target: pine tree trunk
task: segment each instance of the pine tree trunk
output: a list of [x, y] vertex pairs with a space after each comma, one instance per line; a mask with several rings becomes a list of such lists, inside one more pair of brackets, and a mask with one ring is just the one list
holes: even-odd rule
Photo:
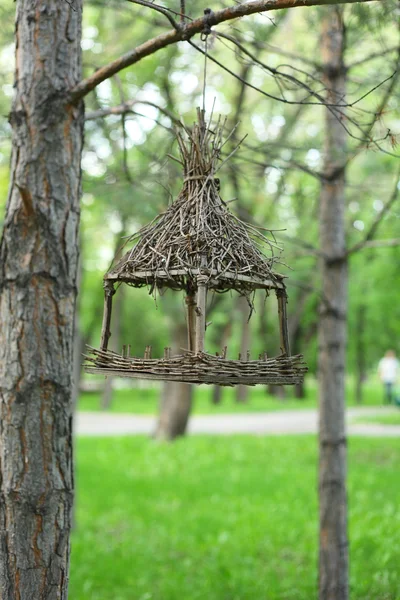
[[10, 118], [13, 144], [10, 189], [0, 250], [0, 595], [2, 600], [58, 600], [67, 598], [69, 557], [69, 536], [73, 495], [72, 450], [71, 433], [72, 411], [73, 334], [77, 276], [80, 181], [80, 161], [83, 138], [83, 107], [66, 106], [66, 91], [80, 79], [81, 71], [80, 49], [82, 0], [69, 3], [61, 0], [18, 0], [16, 22], [16, 94]]
[[211, 400], [213, 405], [219, 405], [222, 403], [223, 391], [223, 387], [218, 385], [214, 385], [212, 391], [212, 396]]
[[[249, 315], [250, 309], [247, 300], [243, 295], [238, 298], [238, 307], [241, 317], [241, 335], [240, 348], [241, 360], [244, 361], [247, 359], [247, 354], [250, 349], [250, 330]], [[236, 388], [236, 402], [241, 403], [245, 403], [248, 401], [249, 387], [242, 385], [238, 385]]]
[[[320, 454], [319, 475], [320, 517], [319, 600], [348, 600], [348, 555], [346, 477], [345, 400], [344, 386], [347, 304], [347, 260], [345, 256], [345, 185], [346, 133], [340, 122], [340, 116], [333, 110], [326, 109], [324, 182], [322, 186], [320, 204], [320, 243], [324, 257], [321, 261], [323, 302], [320, 309], [319, 344], [320, 420], [319, 447]], [[328, 103], [344, 103], [346, 79], [343, 57], [345, 41], [344, 29], [339, 8], [328, 8], [325, 13], [322, 29], [322, 49], [323, 71]]]
[[[174, 382], [165, 382], [163, 386], [160, 401], [160, 409], [154, 437], [155, 439], [166, 440], [172, 440], [178, 437], [185, 435], [188, 423], [192, 405], [193, 391], [193, 386], [189, 384]], [[177, 325], [176, 331], [175, 350], [187, 346], [187, 332], [185, 324]]]
[[[227, 324], [226, 323], [221, 332], [218, 328], [217, 329], [217, 335], [221, 334], [220, 338], [220, 342], [221, 352], [222, 352], [225, 346], [228, 347], [232, 326], [232, 320], [230, 319]], [[211, 400], [213, 405], [218, 405], [222, 403], [224, 387], [219, 385], [214, 385], [212, 391], [212, 396]]]

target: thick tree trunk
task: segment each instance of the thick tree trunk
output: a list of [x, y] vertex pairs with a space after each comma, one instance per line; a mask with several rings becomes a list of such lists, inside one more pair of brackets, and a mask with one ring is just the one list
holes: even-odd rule
[[[250, 332], [249, 313], [250, 311], [248, 303], [244, 296], [240, 296], [238, 299], [238, 307], [241, 318], [241, 333], [240, 348], [241, 360], [244, 361], [247, 359], [247, 354], [250, 350]], [[236, 402], [241, 403], [246, 403], [248, 399], [249, 390], [248, 386], [238, 385], [236, 388]]]
[[[219, 337], [221, 352], [223, 351], [224, 347], [228, 347], [232, 326], [232, 319], [230, 319], [226, 325], [221, 329], [217, 328], [216, 330]], [[212, 399], [211, 397], [212, 404], [217, 405], [221, 404], [223, 398], [223, 394], [224, 386], [214, 385], [212, 392]]]
[[[158, 420], [154, 434], [154, 438], [162, 440], [172, 440], [185, 434], [192, 406], [193, 390], [193, 385], [175, 382], [164, 382], [160, 400], [160, 408]], [[177, 325], [176, 334], [175, 349], [184, 348], [187, 344], [187, 330], [185, 324]]]
[[[320, 243], [324, 257], [321, 261], [322, 277], [322, 302], [320, 311], [319, 340], [320, 423], [319, 442], [320, 459], [319, 470], [320, 520], [319, 586], [319, 600], [348, 600], [348, 555], [346, 477], [345, 398], [345, 389], [344, 385], [347, 307], [347, 260], [345, 256], [345, 173], [346, 133], [340, 122], [340, 115], [333, 109], [326, 109], [325, 158], [324, 171], [325, 179], [322, 186], [320, 204]], [[345, 35], [340, 8], [326, 9], [322, 30], [322, 54], [324, 78], [328, 103], [344, 103], [346, 77], [343, 61]]]
[[155, 439], [170, 441], [178, 437], [185, 435], [189, 419], [192, 404], [193, 392], [192, 385], [175, 382], [164, 382], [160, 403], [160, 412], [154, 436]]
[[80, 163], [83, 135], [83, 107], [65, 106], [66, 91], [81, 79], [80, 49], [82, 0], [69, 3], [61, 0], [18, 0], [16, 22], [16, 94], [10, 119], [13, 132], [13, 146], [10, 189], [0, 249], [0, 593], [2, 600], [67, 599], [69, 555], [69, 536], [73, 495], [72, 450], [71, 434], [72, 408], [73, 335], [77, 269], [80, 180]]

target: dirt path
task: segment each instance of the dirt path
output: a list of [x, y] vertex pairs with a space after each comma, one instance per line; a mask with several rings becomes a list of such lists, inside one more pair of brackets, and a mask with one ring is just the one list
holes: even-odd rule
[[[254, 413], [211, 415], [196, 415], [191, 418], [189, 426], [189, 433], [194, 434], [228, 435], [233, 434], [274, 435], [317, 433], [318, 416], [316, 410], [297, 410], [295, 411], [283, 411], [263, 413]], [[111, 436], [124, 435], [151, 434], [155, 426], [155, 416], [149, 416], [128, 414], [85, 412], [78, 412], [75, 426], [77, 435]], [[394, 409], [385, 407], [356, 407], [347, 409], [347, 430], [349, 435], [400, 437], [400, 425], [357, 424], [352, 421], [361, 417], [377, 416], [393, 413]]]

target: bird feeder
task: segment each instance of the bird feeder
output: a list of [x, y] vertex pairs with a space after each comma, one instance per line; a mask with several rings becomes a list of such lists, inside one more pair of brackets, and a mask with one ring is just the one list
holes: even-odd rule
[[[224, 145], [223, 126], [220, 121], [213, 129], [204, 122], [204, 112], [198, 110], [198, 121], [191, 129], [184, 128], [176, 134], [184, 172], [182, 191], [166, 211], [128, 239], [127, 244], [130, 248], [121, 258], [116, 260], [104, 278], [104, 311], [99, 350], [89, 347], [85, 368], [86, 372], [136, 378], [223, 385], [251, 385], [260, 384], [293, 385], [301, 382], [307, 369], [300, 355], [290, 356], [287, 322], [287, 296], [283, 276], [274, 271], [274, 245], [259, 228], [242, 221], [231, 212], [220, 196], [220, 186], [216, 174], [221, 162], [221, 152]], [[186, 299], [187, 347], [174, 356], [169, 348], [165, 348], [163, 357], [151, 357], [151, 346], [147, 346], [143, 357], [130, 356], [130, 345], [123, 346], [122, 354], [107, 349], [111, 331], [112, 302], [117, 286], [126, 284], [137, 288], [148, 287], [151, 294], [169, 289], [184, 292]], [[269, 294], [273, 289], [277, 297], [281, 355], [272, 358], [263, 352], [255, 361], [248, 354], [235, 360], [228, 358], [226, 348], [215, 356], [207, 352], [205, 339], [207, 296], [210, 292], [220, 293], [230, 291], [246, 296], [250, 302], [253, 292], [260, 289]]]

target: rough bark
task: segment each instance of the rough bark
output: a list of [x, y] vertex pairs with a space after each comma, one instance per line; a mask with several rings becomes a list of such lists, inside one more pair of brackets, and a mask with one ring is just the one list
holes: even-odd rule
[[80, 162], [83, 134], [83, 107], [65, 105], [66, 92], [81, 78], [80, 44], [82, 1], [76, 0], [71, 4], [58, 0], [18, 0], [16, 20], [16, 94], [10, 118], [13, 144], [10, 187], [0, 251], [0, 592], [2, 600], [67, 599], [69, 555], [69, 536], [73, 495], [72, 450], [71, 432], [72, 406], [73, 335], [77, 269], [80, 180]]
[[[165, 382], [163, 386], [160, 402], [160, 409], [154, 437], [161, 440], [172, 440], [178, 437], [185, 435], [192, 405], [193, 389], [193, 385], [175, 382]], [[187, 334], [186, 323], [176, 327], [176, 331], [175, 350], [186, 347], [187, 341]]]
[[[320, 308], [319, 337], [320, 426], [319, 439], [320, 462], [319, 467], [320, 524], [319, 578], [319, 600], [348, 600], [348, 555], [346, 477], [345, 400], [345, 389], [344, 385], [347, 306], [347, 263], [345, 243], [345, 183], [346, 133], [333, 110], [326, 109], [325, 134], [324, 181], [322, 185], [320, 203], [320, 243], [324, 257], [321, 261], [322, 289], [323, 301]], [[331, 103], [345, 101], [346, 79], [343, 57], [345, 44], [345, 34], [340, 9], [326, 9], [322, 25], [321, 52], [323, 63], [324, 82], [328, 91], [327, 100]]]

